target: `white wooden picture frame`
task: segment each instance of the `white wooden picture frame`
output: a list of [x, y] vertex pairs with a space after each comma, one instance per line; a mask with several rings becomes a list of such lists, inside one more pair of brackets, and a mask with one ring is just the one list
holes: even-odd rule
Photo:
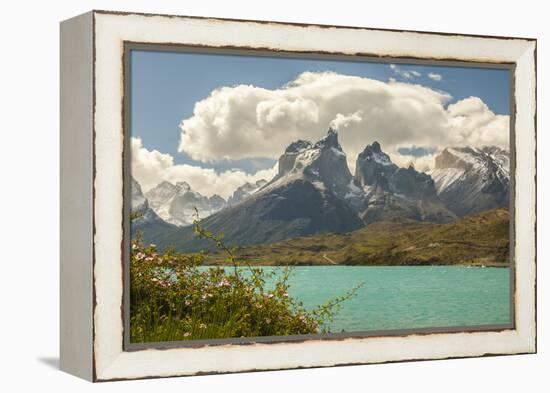
[[[348, 27], [292, 24], [178, 16], [92, 11], [61, 23], [61, 369], [90, 381], [98, 381], [331, 366], [434, 359], [534, 353], [536, 346], [536, 39], [489, 37]], [[133, 43], [242, 50], [258, 50], [281, 53], [316, 54], [434, 62], [467, 62], [508, 65], [513, 68], [513, 137], [510, 145], [514, 156], [512, 221], [513, 225], [513, 324], [510, 328], [484, 331], [414, 332], [398, 335], [353, 336], [324, 339], [319, 337], [297, 341], [232, 343], [191, 347], [177, 346], [166, 348], [126, 348], [124, 341], [124, 181], [124, 56], [126, 43]]]

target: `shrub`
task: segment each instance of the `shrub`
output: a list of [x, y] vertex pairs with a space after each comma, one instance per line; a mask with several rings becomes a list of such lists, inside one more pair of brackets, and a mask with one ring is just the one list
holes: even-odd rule
[[197, 217], [194, 224], [197, 236], [212, 240], [218, 248], [227, 254], [227, 267], [201, 267], [205, 257], [203, 254], [183, 255], [170, 248], [162, 253], [157, 252], [155, 245], [144, 246], [139, 236], [132, 243], [130, 274], [130, 342], [150, 342], [243, 337], [307, 334], [330, 331], [328, 325], [341, 307], [343, 302], [355, 295], [357, 287], [340, 297], [332, 300], [309, 311], [304, 308], [303, 304], [288, 294], [288, 281], [293, 268], [287, 267], [267, 271], [259, 267], [252, 267], [241, 261], [237, 263], [233, 250], [225, 246], [222, 239], [203, 229]]

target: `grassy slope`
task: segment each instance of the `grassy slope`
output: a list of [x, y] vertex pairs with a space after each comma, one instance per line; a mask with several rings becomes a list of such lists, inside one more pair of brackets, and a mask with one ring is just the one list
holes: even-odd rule
[[[495, 209], [445, 224], [420, 223], [415, 221], [397, 220], [372, 224], [365, 228], [347, 234], [330, 234], [302, 237], [274, 243], [240, 248], [236, 253], [238, 257], [254, 265], [329, 265], [334, 263], [345, 265], [464, 265], [507, 266], [509, 255], [509, 218], [508, 211], [504, 209]], [[207, 264], [223, 264], [223, 257], [218, 254], [209, 254], [206, 259]]]

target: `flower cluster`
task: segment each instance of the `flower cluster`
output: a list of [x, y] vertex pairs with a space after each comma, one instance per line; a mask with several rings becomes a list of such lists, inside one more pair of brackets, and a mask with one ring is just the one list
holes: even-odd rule
[[203, 339], [307, 334], [327, 331], [326, 323], [331, 320], [341, 303], [353, 295], [353, 291], [311, 311], [306, 310], [301, 302], [288, 295], [290, 267], [267, 271], [259, 267], [237, 267], [231, 250], [225, 247], [221, 239], [202, 229], [197, 221], [195, 225], [198, 236], [213, 240], [219, 248], [228, 253], [228, 266], [203, 267], [204, 254], [180, 254], [171, 249], [159, 253], [155, 245], [145, 246], [139, 237], [132, 241], [130, 275], [130, 338], [132, 342], [150, 342]]

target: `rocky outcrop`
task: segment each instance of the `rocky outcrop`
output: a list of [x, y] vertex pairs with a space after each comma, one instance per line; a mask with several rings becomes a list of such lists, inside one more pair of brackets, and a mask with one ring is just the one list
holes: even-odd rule
[[394, 164], [387, 154], [383, 152], [379, 143], [375, 142], [371, 145], [367, 145], [357, 158], [356, 165], [355, 181], [362, 189], [363, 193], [362, 202], [359, 206], [359, 214], [366, 224], [374, 222], [397, 218], [407, 218], [419, 221], [442, 222], [451, 222], [457, 217], [446, 208], [437, 196], [435, 185], [430, 176], [416, 170], [411, 165], [407, 168], [401, 168]]
[[380, 187], [385, 190], [389, 190], [389, 179], [398, 168], [394, 163], [392, 163], [388, 155], [382, 151], [379, 143], [375, 141], [371, 145], [367, 145], [363, 151], [358, 156], [356, 162], [356, 168], [355, 179], [360, 186], [367, 186], [371, 187], [375, 186]]

